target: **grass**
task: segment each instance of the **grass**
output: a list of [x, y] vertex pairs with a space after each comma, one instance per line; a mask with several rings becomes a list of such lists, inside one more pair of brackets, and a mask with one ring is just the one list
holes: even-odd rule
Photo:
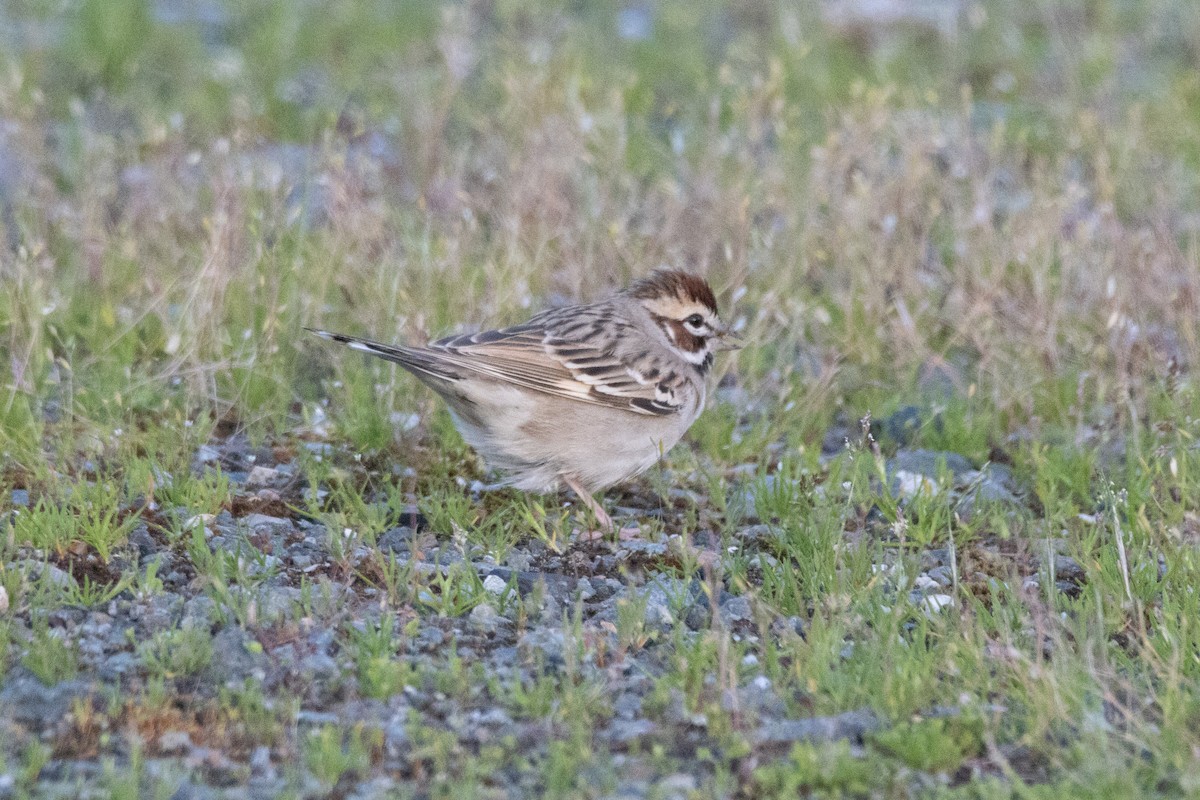
[[114, 550], [126, 541], [129, 533], [137, 523], [137, 514], [122, 514], [120, 488], [103, 480], [95, 483], [86, 481], [71, 484], [64, 493], [61, 503], [44, 496], [31, 508], [18, 514], [14, 522], [14, 539], [21, 544], [63, 555], [75, 544], [91, 549], [104, 561], [108, 561]]
[[50, 632], [45, 622], [34, 625], [31, 639], [22, 659], [22, 665], [44, 684], [49, 686], [76, 676], [78, 668], [76, 653], [70, 644], [64, 641], [62, 637]]
[[190, 627], [162, 633], [141, 645], [142, 659], [152, 680], [197, 675], [207, 668], [214, 658], [213, 646], [209, 632], [194, 627]]
[[311, 732], [305, 746], [305, 761], [319, 781], [331, 788], [345, 773], [365, 774], [370, 766], [371, 751], [379, 747], [379, 733], [367, 731], [360, 727], [355, 727], [345, 735], [335, 727], [325, 727]]
[[[647, 713], [703, 715], [706, 740], [686, 753], [643, 740], [622, 755], [656, 778], [703, 764], [699, 796], [906, 796], [1178, 796], [1195, 790], [1200, 686], [1197, 527], [1200, 499], [1197, 172], [1200, 162], [1200, 9], [1182, 0], [974, 3], [949, 16], [880, 22], [820, 3], [308, 3], [212, 4], [174, 16], [146, 0], [84, 0], [65, 12], [27, 1], [0, 12], [14, 36], [0, 61], [0, 588], [0, 683], [27, 672], [49, 687], [91, 669], [68, 635], [74, 617], [153, 598], [187, 585], [213, 600], [212, 623], [237, 625], [270, 642], [299, 637], [289, 626], [327, 625], [352, 655], [357, 696], [387, 701], [417, 689], [496, 706], [562, 735], [534, 753], [508, 740], [470, 746], [423, 717], [411, 723], [413, 779], [425, 792], [484, 790], [505, 765], [531, 780], [529, 791], [568, 797], [621, 781], [588, 709], [606, 685], [582, 667], [649, 659]], [[669, 506], [653, 535], [710, 533], [724, 553], [723, 588], [753, 600], [755, 620], [688, 629], [682, 592], [667, 631], [646, 623], [646, 597], [624, 597], [607, 629], [555, 607], [574, 673], [491, 681], [448, 647], [444, 675], [427, 675], [405, 656], [416, 635], [399, 620], [458, 625], [491, 596], [470, 561], [504, 563], [526, 547], [570, 559], [572, 521], [560, 498], [472, 491], [486, 475], [435, 398], [393, 365], [334, 350], [302, 330], [309, 325], [404, 341], [518, 321], [548, 304], [596, 298], [662, 263], [705, 272], [750, 346], [721, 360], [710, 408], [661, 467], [609, 497], [618, 504]], [[286, 703], [241, 693], [214, 698], [239, 743], [265, 742], [330, 786], [378, 768], [384, 756], [375, 731], [337, 725], [297, 734]], [[295, 613], [260, 620], [259, 602], [289, 574], [254, 531], [212, 544], [218, 515], [264, 509], [320, 526], [329, 562], [303, 581]], [[795, 718], [869, 709], [886, 723], [859, 746], [805, 741], [778, 753], [756, 753], [755, 714], [728, 700], [762, 676]], [[180, 628], [136, 642], [133, 699], [190, 686], [215, 658], [205, 628]], [[888, 459], [920, 447], [1009, 472], [1020, 496], [967, 508], [948, 464], [911, 495], [893, 488]], [[200, 448], [236, 432], [253, 447], [287, 450], [305, 494], [243, 492], [248, 463], [193, 462]], [[102, 775], [113, 794], [134, 796], [147, 785], [143, 755], [113, 726]], [[410, 552], [457, 556], [433, 573], [375, 547], [415, 513], [429, 522]], [[0, 743], [0, 765], [32, 793], [44, 752], [19, 741]], [[378, 624], [351, 625], [333, 582], [346, 581], [385, 610]], [[917, 584], [935, 562], [949, 572], [947, 609], [931, 613]], [[616, 577], [702, 577], [696, 563], [670, 558]], [[1083, 577], [1056, 586], [1055, 565], [1070, 557]], [[175, 566], [140, 560], [148, 536]], [[545, 608], [525, 598], [518, 619], [532, 627]], [[794, 617], [805, 635], [778, 633]]]
[[417, 677], [412, 667], [397, 657], [399, 643], [394, 633], [394, 617], [388, 616], [382, 618], [377, 627], [358, 630], [352, 628], [347, 631], [356, 664], [360, 691], [364, 696], [385, 699], [399, 693], [406, 686], [415, 684]]

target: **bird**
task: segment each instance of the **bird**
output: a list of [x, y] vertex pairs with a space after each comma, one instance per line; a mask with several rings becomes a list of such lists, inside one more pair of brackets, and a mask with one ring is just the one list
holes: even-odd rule
[[742, 339], [720, 318], [715, 294], [705, 278], [681, 270], [659, 269], [599, 302], [547, 309], [514, 326], [446, 337], [425, 346], [390, 345], [355, 336], [308, 328], [315, 335], [400, 365], [443, 398], [462, 437], [489, 466], [504, 475], [499, 485], [542, 494], [569, 487], [592, 513], [603, 532], [614, 532], [615, 526], [594, 494], [646, 471], [682, 438], [704, 409], [707, 382], [718, 351], [739, 349]]

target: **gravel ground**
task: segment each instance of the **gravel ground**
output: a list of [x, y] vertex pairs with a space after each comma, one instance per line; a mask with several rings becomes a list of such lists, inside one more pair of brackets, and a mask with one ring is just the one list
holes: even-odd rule
[[[429, 744], [413, 741], [414, 721], [450, 735], [458, 753], [473, 754], [502, 739], [532, 753], [544, 753], [565, 727], [555, 716], [516, 719], [490, 686], [534, 686], [541, 675], [601, 688], [589, 701], [605, 708], [591, 745], [611, 752], [616, 784], [609, 797], [686, 797], [711, 770], [707, 763], [723, 740], [708, 728], [706, 715], [689, 711], [678, 689], [647, 703], [658, 677], [679, 666], [673, 660], [682, 640], [719, 634], [743, 651], [738, 685], [722, 688], [721, 706], [734, 710], [749, 751], [728, 759], [735, 772], [786, 755], [794, 742], [845, 740], [855, 746], [884, 723], [868, 708], [831, 716], [797, 716], [797, 698], [780, 696], [768, 675], [756, 671], [761, 636], [781, 646], [805, 636], [805, 618], [782, 615], [756, 601], [752, 583], [777, 566], [776, 525], [756, 519], [753, 494], [746, 492], [743, 525], [731, 545], [702, 530], [688, 541], [667, 534], [658, 541], [572, 542], [557, 551], [542, 541], [522, 540], [498, 564], [451, 532], [432, 530], [414, 505], [371, 546], [353, 540], [337, 554], [323, 525], [298, 513], [305, 487], [292, 447], [253, 447], [237, 436], [203, 445], [195, 455], [194, 473], [222, 468], [234, 486], [234, 501], [217, 515], [196, 516], [193, 509], [146, 506], [127, 544], [106, 564], [89, 552], [58, 558], [24, 548], [5, 570], [23, 571], [30, 581], [110, 583], [154, 564], [160, 585], [148, 592], [129, 587], [98, 607], [61, 606], [47, 612], [49, 633], [71, 643], [78, 655], [78, 674], [49, 686], [23, 666], [13, 666], [0, 684], [0, 739], [48, 742], [52, 752], [39, 781], [45, 796], [73, 797], [103, 772], [106, 758], [128, 759], [136, 740], [147, 773], [179, 786], [173, 797], [321, 796], [332, 789], [298, 758], [305, 741], [329, 726], [359, 725], [371, 742], [368, 764], [342, 772], [335, 788], [339, 797], [387, 797], [399, 785], [424, 785], [429, 779]], [[901, 498], [947, 486], [963, 516], [985, 501], [1024, 514], [1020, 488], [1002, 465], [980, 471], [959, 454], [902, 448], [886, 464], [892, 491]], [[135, 737], [88, 727], [88, 709], [112, 708], [131, 687], [143, 688], [157, 672], [147, 641], [188, 630], [211, 642], [213, 657], [181, 675], [167, 673], [161, 708], [115, 715]], [[958, 575], [949, 548], [925, 550], [910, 589], [915, 606], [934, 616], [954, 609], [954, 581], [990, 581], [986, 561], [1010, 561], [1013, 556], [981, 549], [975, 574]], [[257, 686], [264, 704], [295, 703], [290, 729], [264, 733], [205, 725], [215, 697]], [[352, 631], [378, 631], [381, 624], [394, 624], [400, 644], [384, 661], [410, 666], [413, 677], [391, 693], [370, 690]], [[186, 520], [211, 553], [237, 554], [243, 584], [218, 587], [196, 568], [187, 537], [168, 537], [173, 520]], [[430, 579], [397, 609], [388, 597], [379, 565], [389, 563]], [[496, 796], [524, 796], [539, 790], [533, 773], [514, 768], [491, 776]], [[457, 612], [433, 592], [439, 574], [476, 590]], [[1084, 571], [1061, 554], [1053, 562], [1059, 590], [1077, 593]], [[731, 585], [725, 563], [749, 555], [751, 587]], [[16, 609], [16, 640], [30, 642], [36, 634], [27, 609]], [[640, 507], [636, 512], [678, 528], [676, 508]], [[1044, 566], [1033, 556], [1024, 559], [1027, 588], [1035, 588]], [[857, 535], [892, 535], [868, 511]], [[875, 565], [884, 584], [900, 583], [899, 562]], [[654, 764], [656, 750], [687, 769], [665, 772]], [[690, 558], [706, 566], [688, 580], [679, 566]], [[298, 444], [324, 457], [337, 454], [327, 443]], [[0, 776], [0, 797], [12, 796], [12, 772]], [[30, 493], [15, 489], [11, 499], [19, 515]], [[168, 638], [169, 658], [186, 645]]]

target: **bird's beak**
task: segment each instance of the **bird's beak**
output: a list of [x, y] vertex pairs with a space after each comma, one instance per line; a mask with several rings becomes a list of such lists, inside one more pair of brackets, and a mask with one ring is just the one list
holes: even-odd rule
[[718, 345], [717, 349], [720, 351], [728, 351], [740, 349], [744, 343], [742, 337], [727, 327], [718, 332]]

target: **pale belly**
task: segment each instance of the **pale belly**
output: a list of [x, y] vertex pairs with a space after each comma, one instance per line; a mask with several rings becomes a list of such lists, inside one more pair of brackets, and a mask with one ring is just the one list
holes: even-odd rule
[[573, 477], [590, 491], [598, 491], [647, 470], [677, 443], [698, 415], [702, 402], [672, 415], [650, 416], [603, 406], [565, 401], [548, 403], [514, 387], [494, 386], [474, 398], [474, 408], [451, 409], [456, 423], [464, 438], [489, 466], [505, 474], [505, 483], [526, 491], [555, 491], [563, 474]]

